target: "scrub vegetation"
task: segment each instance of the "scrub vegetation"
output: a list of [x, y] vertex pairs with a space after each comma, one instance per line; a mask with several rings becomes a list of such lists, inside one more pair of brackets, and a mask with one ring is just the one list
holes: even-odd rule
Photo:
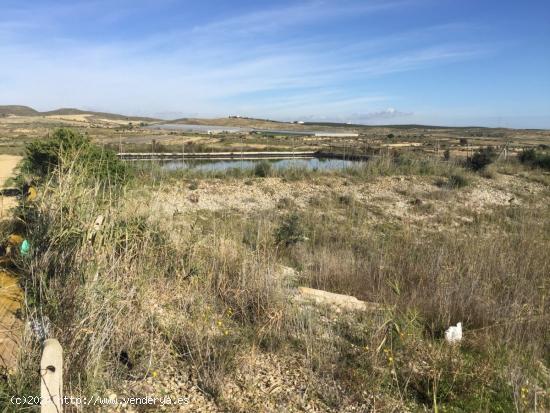
[[[476, 165], [412, 155], [386, 156], [343, 171], [275, 170], [266, 162], [249, 171], [161, 173], [154, 169], [128, 168], [111, 153], [70, 130], [58, 130], [50, 139], [28, 144], [19, 182], [36, 182], [39, 195], [35, 202], [21, 202], [12, 221], [2, 223], [2, 236], [21, 231], [32, 246], [28, 254], [15, 259], [25, 293], [24, 319], [34, 326], [26, 331], [17, 372], [5, 373], [0, 380], [0, 404], [8, 406], [9, 396], [39, 394], [40, 335], [59, 338], [65, 354], [65, 393], [72, 395], [113, 395], [170, 394], [190, 397], [189, 411], [351, 411], [521, 412], [550, 410], [550, 300], [550, 184], [542, 169], [542, 155], [528, 155], [502, 163], [481, 150]], [[297, 300], [299, 286], [355, 296], [373, 305], [367, 311], [351, 311]], [[456, 346], [444, 342], [444, 329], [462, 321], [465, 339]], [[229, 208], [230, 198], [242, 192], [231, 188], [250, 191], [247, 208]], [[225, 200], [226, 207], [213, 207], [216, 195]], [[260, 194], [277, 202], [260, 204]]]

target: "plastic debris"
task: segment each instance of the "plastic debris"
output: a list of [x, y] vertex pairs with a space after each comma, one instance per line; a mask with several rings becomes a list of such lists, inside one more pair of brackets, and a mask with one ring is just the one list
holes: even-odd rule
[[87, 238], [90, 242], [94, 240], [96, 234], [101, 228], [105, 219], [103, 215], [99, 215], [96, 219], [91, 229], [88, 234]]
[[21, 243], [20, 249], [20, 253], [24, 256], [28, 254], [30, 250], [30, 243], [26, 239]]
[[50, 336], [51, 324], [48, 317], [46, 316], [39, 319], [35, 318], [37, 317], [32, 317], [28, 323], [32, 332], [40, 342], [44, 341]]
[[462, 339], [462, 323], [458, 322], [456, 326], [450, 326], [445, 332], [445, 337], [446, 341], [450, 344], [455, 344], [459, 343]]
[[34, 201], [36, 198], [38, 193], [36, 188], [32, 186], [30, 186], [27, 191], [26, 196], [26, 201]]
[[24, 238], [20, 235], [16, 234], [12, 234], [8, 236], [8, 242], [9, 244], [14, 246], [19, 245], [24, 241]]

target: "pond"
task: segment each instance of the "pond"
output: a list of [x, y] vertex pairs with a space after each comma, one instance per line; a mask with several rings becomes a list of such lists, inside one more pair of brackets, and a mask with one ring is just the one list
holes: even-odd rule
[[344, 160], [336, 159], [312, 158], [302, 159], [256, 160], [202, 160], [180, 161], [170, 161], [162, 162], [162, 169], [168, 171], [174, 171], [184, 169], [202, 172], [222, 172], [234, 169], [253, 169], [258, 163], [267, 161], [271, 164], [272, 168], [280, 170], [293, 168], [313, 170], [336, 170], [348, 168], [365, 163], [362, 161]]

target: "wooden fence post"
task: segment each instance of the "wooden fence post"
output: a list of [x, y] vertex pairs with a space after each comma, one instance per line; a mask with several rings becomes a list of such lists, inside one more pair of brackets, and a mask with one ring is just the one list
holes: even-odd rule
[[62, 352], [62, 348], [59, 342], [55, 339], [46, 339], [44, 344], [40, 366], [41, 384], [41, 413], [61, 413], [63, 410], [62, 399], [63, 395], [62, 370], [63, 365]]

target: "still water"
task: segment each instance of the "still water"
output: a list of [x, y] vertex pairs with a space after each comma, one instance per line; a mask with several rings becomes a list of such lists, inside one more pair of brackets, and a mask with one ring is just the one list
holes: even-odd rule
[[[223, 172], [232, 169], [253, 169], [257, 164], [267, 160], [194, 160], [190, 161], [167, 161], [162, 163], [162, 169], [169, 171], [184, 169], [205, 172]], [[364, 163], [361, 161], [357, 161], [333, 159], [313, 158], [309, 159], [290, 159], [268, 160], [272, 167], [279, 170], [292, 168], [296, 168], [314, 170], [333, 170], [349, 168]]]

